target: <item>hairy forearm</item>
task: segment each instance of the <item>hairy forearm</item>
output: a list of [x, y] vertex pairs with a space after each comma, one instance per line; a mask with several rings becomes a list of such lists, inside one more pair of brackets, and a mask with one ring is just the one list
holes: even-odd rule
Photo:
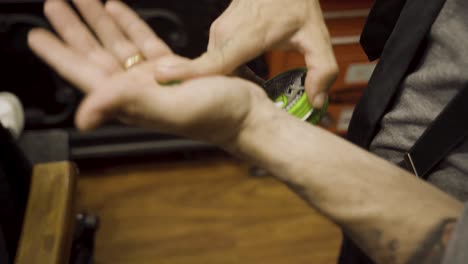
[[227, 148], [269, 170], [288, 185], [312, 206], [338, 224], [368, 254], [376, 261], [387, 263], [401, 263], [406, 262], [431, 231], [445, 219], [456, 218], [462, 209], [461, 203], [403, 170], [321, 129], [295, 119], [265, 103], [253, 112], [234, 146]]

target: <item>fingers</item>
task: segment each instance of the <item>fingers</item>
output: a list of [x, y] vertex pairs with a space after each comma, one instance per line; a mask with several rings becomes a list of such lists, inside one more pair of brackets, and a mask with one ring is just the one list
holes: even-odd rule
[[[307, 76], [305, 82], [305, 89], [310, 102], [314, 108], [322, 108], [326, 98], [328, 90], [335, 81], [338, 74], [338, 66], [329, 40], [328, 31], [322, 32], [321, 31], [317, 32], [317, 26], [313, 30], [307, 29], [304, 30], [298, 34], [298, 49], [304, 54], [306, 63], [308, 70]], [[314, 43], [311, 43], [311, 39], [315, 39]]]
[[181, 61], [171, 60], [159, 63], [155, 71], [160, 81], [182, 80], [191, 78], [216, 74], [227, 74], [232, 72], [241, 64], [254, 58], [263, 51], [263, 47], [255, 42], [246, 40], [247, 32], [235, 38], [229, 38], [222, 44], [210, 50], [195, 60], [185, 61]]
[[[272, 15], [280, 14], [281, 8], [284, 8], [284, 4], [278, 5], [259, 3], [261, 1], [232, 1], [229, 7], [212, 25], [210, 29], [210, 38], [208, 47], [208, 51], [198, 58], [186, 63], [161, 63], [156, 70], [156, 75], [160, 77], [162, 81], [167, 81], [185, 79], [216, 74], [228, 74], [233, 72], [236, 68], [293, 35], [298, 29], [299, 24], [293, 16], [280, 17], [275, 17]], [[263, 8], [269, 10], [259, 10]]]
[[[252, 36], [257, 35], [252, 27], [244, 25], [248, 22], [231, 15], [235, 6], [234, 1], [223, 14], [211, 25], [208, 51], [194, 60], [185, 61], [175, 60], [169, 60], [161, 61], [155, 71], [156, 76], [158, 76], [158, 80], [164, 82], [175, 80], [183, 80], [192, 78], [217, 74], [227, 74], [232, 72], [239, 66], [261, 52], [263, 47], [259, 42], [263, 41], [261, 36], [253, 38]], [[225, 27], [229, 24], [229, 28]]]
[[78, 51], [85, 53], [90, 50], [94, 50], [101, 46], [99, 43], [89, 31], [76, 14], [65, 1], [47, 1], [44, 5], [44, 12], [52, 26], [67, 44]]
[[307, 76], [305, 82], [305, 86], [306, 92], [310, 102], [314, 108], [318, 109], [322, 108], [326, 98], [328, 90], [336, 79], [337, 71], [333, 69], [324, 69], [323, 64], [318, 67], [311, 63], [309, 63]]
[[107, 74], [101, 69], [79, 54], [75, 51], [68, 47], [50, 32], [42, 29], [32, 29], [28, 35], [28, 44], [34, 52], [36, 54], [63, 77], [85, 92], [89, 92], [95, 88], [96, 86]]
[[146, 58], [153, 59], [166, 55], [172, 54], [170, 48], [160, 39], [156, 35], [146, 22], [145, 22], [131, 9], [123, 3], [119, 1], [108, 1], [105, 7], [109, 14], [123, 31], [144, 55]]
[[99, 66], [103, 67], [109, 73], [114, 72], [121, 69], [119, 62], [110, 54], [103, 49], [98, 42], [72, 9], [70, 7], [65, 1], [47, 1], [44, 6], [44, 10], [45, 14], [52, 25], [57, 32], [67, 44], [75, 50], [84, 55]]
[[105, 48], [113, 54], [118, 60], [122, 64], [130, 57], [138, 53], [139, 52], [136, 46], [131, 43], [121, 31], [110, 15], [106, 11], [100, 1], [96, 0], [74, 0], [75, 4], [87, 23], [94, 31]]

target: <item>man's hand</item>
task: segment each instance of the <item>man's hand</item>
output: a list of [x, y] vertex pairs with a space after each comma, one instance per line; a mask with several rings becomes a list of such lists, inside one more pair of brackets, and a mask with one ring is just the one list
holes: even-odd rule
[[315, 108], [320, 108], [323, 104], [326, 95], [326, 91], [336, 79], [338, 69], [329, 38], [329, 34], [324, 21], [318, 0], [294, 0], [290, 1], [282, 0], [233, 0], [228, 9], [211, 25], [210, 38], [207, 52], [194, 61], [181, 61], [173, 58], [169, 58], [161, 61], [156, 69], [157, 78], [162, 81], [183, 80], [199, 76], [204, 76], [216, 74], [230, 74], [239, 66], [266, 51], [278, 47], [295, 49], [304, 54], [307, 67], [309, 69], [305, 85], [309, 99]]
[[[60, 74], [87, 94], [86, 98], [79, 108], [76, 120], [78, 127], [84, 130], [92, 129], [111, 118], [117, 118], [131, 124], [155, 128], [160, 131], [178, 134], [209, 141], [224, 146], [234, 139], [246, 122], [251, 113], [252, 105], [269, 101], [262, 89], [254, 84], [237, 78], [221, 77], [200, 78], [187, 81], [180, 85], [169, 86], [165, 87], [158, 85], [154, 77], [153, 70], [158, 59], [165, 57], [183, 59], [173, 54], [170, 50], [149, 28], [137, 15], [122, 3], [110, 0], [105, 7], [97, 0], [75, 0], [75, 4], [82, 16], [94, 33], [90, 32], [65, 1], [47, 1], [45, 5], [46, 16], [62, 39], [43, 29], [36, 29], [30, 32], [28, 40], [32, 50]], [[126, 59], [138, 53], [143, 54], [148, 60], [126, 70], [124, 66]], [[119, 15], [119, 20], [114, 20], [109, 14]]]

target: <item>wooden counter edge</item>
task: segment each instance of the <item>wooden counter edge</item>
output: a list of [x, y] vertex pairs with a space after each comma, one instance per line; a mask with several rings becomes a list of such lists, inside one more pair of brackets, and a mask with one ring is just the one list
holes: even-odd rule
[[62, 162], [47, 163], [36, 165], [33, 170], [27, 207], [24, 220], [22, 232], [16, 256], [16, 264], [51, 264], [68, 263], [72, 240], [74, 226], [75, 198], [77, 170], [73, 163], [66, 161]]

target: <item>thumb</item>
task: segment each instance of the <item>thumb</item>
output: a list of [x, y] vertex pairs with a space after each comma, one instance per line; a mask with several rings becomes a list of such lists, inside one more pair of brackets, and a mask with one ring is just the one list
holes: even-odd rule
[[299, 31], [295, 38], [297, 48], [304, 56], [306, 65], [308, 70], [305, 82], [305, 88], [309, 101], [312, 105], [313, 108], [322, 108], [327, 95], [327, 91], [335, 81], [338, 75], [339, 70], [326, 26], [322, 20], [314, 26], [309, 26]]
[[305, 88], [309, 101], [313, 108], [319, 109], [323, 107], [325, 101], [327, 96], [327, 92], [336, 79], [337, 74], [337, 70], [334, 68], [313, 68], [308, 68], [307, 76], [305, 82]]
[[308, 70], [305, 82], [305, 88], [309, 101], [312, 105], [312, 107], [318, 109], [322, 108], [326, 98], [328, 90], [336, 80], [339, 70], [333, 51], [327, 42], [323, 42], [316, 46], [308, 49], [303, 46], [301, 50], [303, 52]]
[[88, 94], [81, 104], [77, 112], [75, 119], [75, 123], [78, 128], [83, 131], [88, 131], [96, 128], [100, 125], [109, 120], [115, 117], [117, 113], [119, 113], [126, 99], [123, 93], [114, 88], [112, 92], [111, 90], [104, 88], [98, 89], [94, 92]]

